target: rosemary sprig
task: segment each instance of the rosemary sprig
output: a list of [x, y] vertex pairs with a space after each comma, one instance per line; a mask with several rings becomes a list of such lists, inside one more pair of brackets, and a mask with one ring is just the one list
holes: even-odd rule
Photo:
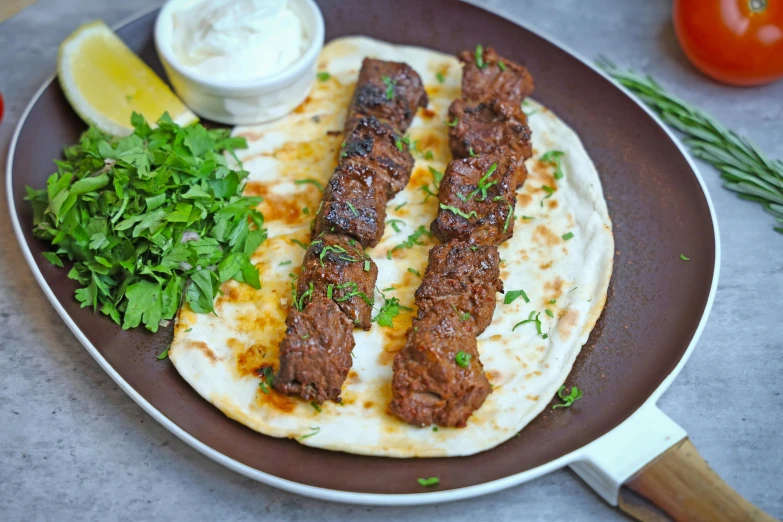
[[[737, 192], [740, 198], [757, 202], [780, 223], [783, 223], [783, 160], [771, 160], [749, 139], [726, 128], [711, 116], [669, 93], [650, 76], [643, 76], [630, 71], [623, 71], [603, 56], [598, 61], [598, 66], [605, 72], [635, 94], [658, 113], [664, 121], [687, 136], [684, 141], [693, 155], [711, 164], [721, 172], [725, 188]], [[783, 234], [783, 226], [773, 228], [777, 232]]]

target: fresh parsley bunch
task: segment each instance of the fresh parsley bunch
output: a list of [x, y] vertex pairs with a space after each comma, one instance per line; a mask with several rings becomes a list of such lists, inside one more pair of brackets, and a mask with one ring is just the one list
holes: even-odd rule
[[64, 161], [54, 160], [58, 170], [48, 178], [46, 190], [26, 189], [34, 211], [34, 235], [51, 243], [55, 250], [43, 254], [51, 263], [62, 267], [62, 255], [74, 263], [67, 276], [81, 283], [75, 297], [83, 306], [99, 310], [127, 329], [143, 325], [152, 332], [175, 316], [183, 297], [196, 313], [214, 312], [213, 301], [222, 282], [232, 279], [260, 288], [258, 269], [251, 263], [251, 255], [267, 237], [262, 214], [255, 209], [262, 198], [240, 196], [247, 171], [230, 169], [222, 152], [247, 147], [245, 138], [231, 137], [228, 129], [208, 130], [199, 123], [182, 128], [165, 113], [153, 130], [140, 114], [132, 115], [133, 135], [117, 139], [91, 127], [82, 135], [79, 144], [64, 149]]

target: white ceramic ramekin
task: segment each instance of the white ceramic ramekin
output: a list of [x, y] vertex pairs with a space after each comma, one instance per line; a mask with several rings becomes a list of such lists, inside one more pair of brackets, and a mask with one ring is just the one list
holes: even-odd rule
[[190, 109], [201, 117], [218, 122], [232, 125], [261, 123], [279, 118], [289, 113], [306, 98], [315, 79], [317, 60], [324, 43], [324, 22], [321, 12], [313, 0], [290, 0], [290, 7], [302, 20], [310, 40], [303, 56], [283, 71], [274, 75], [241, 81], [226, 81], [216, 78], [199, 75], [181, 65], [172, 49], [173, 35], [173, 12], [195, 4], [198, 0], [169, 0], [160, 12], [155, 27], [155, 41], [158, 54], [176, 93]]

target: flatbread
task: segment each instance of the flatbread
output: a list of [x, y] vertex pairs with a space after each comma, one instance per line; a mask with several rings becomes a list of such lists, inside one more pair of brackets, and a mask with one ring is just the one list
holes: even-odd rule
[[[506, 290], [525, 290], [530, 302], [521, 297], [506, 305], [500, 293], [492, 323], [478, 339], [478, 349], [493, 390], [482, 407], [471, 416], [466, 428], [417, 428], [388, 415], [394, 354], [402, 348], [414, 311], [402, 311], [390, 329], [375, 324], [369, 333], [356, 329], [353, 367], [342, 389], [342, 405], [329, 401], [318, 410], [302, 400], [262, 390], [257, 370], [264, 364], [278, 365], [278, 346], [283, 337], [290, 300], [291, 272], [298, 272], [305, 250], [295, 242], [309, 243], [309, 225], [322, 195], [314, 184], [300, 181], [308, 178], [325, 185], [337, 162], [345, 113], [364, 56], [409, 63], [423, 78], [430, 100], [429, 108], [420, 110], [407, 134], [419, 150], [410, 184], [389, 203], [385, 235], [377, 247], [368, 251], [379, 267], [378, 287], [411, 309], [420, 278], [412, 271], [424, 272], [433, 238], [424, 238], [424, 245], [396, 249], [390, 261], [387, 252], [407, 239], [421, 224], [428, 229], [437, 212], [438, 198], [427, 197], [421, 186], [432, 182], [429, 166], [443, 172], [451, 158], [448, 147], [447, 111], [452, 100], [460, 96], [461, 67], [455, 57], [422, 48], [398, 46], [362, 37], [335, 39], [323, 49], [318, 68], [331, 74], [327, 81], [317, 81], [308, 99], [285, 119], [262, 125], [236, 128], [233, 134], [247, 137], [249, 148], [238, 155], [251, 175], [245, 193], [265, 196], [261, 207], [270, 235], [252, 257], [261, 274], [262, 290], [231, 281], [225, 284], [215, 303], [216, 314], [195, 314], [186, 305], [179, 314], [169, 357], [183, 378], [201, 395], [232, 419], [269, 436], [294, 438], [307, 446], [367, 455], [399, 457], [435, 457], [468, 455], [492, 448], [518, 433], [546, 406], [565, 379], [604, 306], [613, 263], [613, 235], [598, 173], [576, 134], [552, 112], [531, 100], [525, 104], [533, 134], [534, 157], [526, 162], [531, 175], [518, 193], [514, 237], [500, 246], [501, 274]], [[563, 179], [555, 180], [553, 167], [537, 160], [549, 150], [562, 150]], [[540, 313], [542, 335], [533, 322], [513, 328], [515, 324], [529, 317], [530, 312]], [[557, 189], [550, 197], [544, 185]]]

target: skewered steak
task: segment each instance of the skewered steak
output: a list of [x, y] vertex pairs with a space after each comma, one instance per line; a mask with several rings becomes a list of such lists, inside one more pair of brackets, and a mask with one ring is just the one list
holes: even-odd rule
[[408, 64], [365, 58], [362, 63], [357, 85], [350, 103], [345, 126], [345, 134], [348, 135], [356, 124], [358, 118], [374, 116], [380, 120], [388, 122], [396, 129], [404, 134], [419, 107], [426, 107], [428, 99], [420, 77]]
[[496, 154], [515, 158], [517, 162], [516, 175], [516, 187], [522, 186], [528, 174], [523, 162], [532, 156], [531, 134], [527, 122], [527, 118], [518, 103], [492, 101], [485, 103], [471, 104], [461, 99], [456, 99], [449, 108], [449, 121], [457, 123], [449, 128], [449, 146], [454, 157], [466, 157], [478, 154]]
[[305, 296], [312, 286], [312, 293], [308, 298], [313, 299], [322, 297], [331, 298], [348, 318], [355, 324], [366, 330], [370, 328], [375, 283], [378, 271], [377, 265], [370, 258], [366, 256], [358, 242], [345, 236], [336, 234], [323, 234], [312, 241], [304, 257], [302, 272], [298, 279], [297, 296]]
[[442, 242], [456, 240], [468, 242], [478, 245], [497, 245], [513, 235], [514, 219], [513, 213], [516, 201], [516, 185], [514, 160], [496, 155], [484, 155], [451, 161], [439, 186], [440, 207], [437, 218], [432, 222], [431, 229], [434, 236]]
[[387, 199], [386, 183], [370, 166], [341, 164], [337, 167], [326, 187], [322, 199], [322, 204], [313, 222], [312, 236], [317, 237], [320, 233], [334, 232], [351, 236], [359, 241], [363, 247], [374, 247], [380, 241], [384, 231]]
[[[471, 51], [463, 51], [457, 56], [463, 65], [462, 92], [462, 99], [477, 102], [495, 100], [508, 102], [520, 106], [526, 96], [531, 95], [534, 89], [534, 82], [532, 77], [525, 67], [499, 56], [492, 47], [483, 49], [481, 53]], [[477, 55], [481, 56], [481, 62], [477, 64]], [[498, 65], [503, 62], [503, 66]]]
[[393, 398], [389, 408], [392, 414], [412, 425], [425, 426], [432, 424], [449, 427], [465, 427], [468, 418], [484, 401], [491, 391], [491, 387], [485, 375], [478, 354], [474, 323], [462, 319], [460, 315], [445, 304], [439, 304], [423, 317], [415, 320], [403, 349], [395, 356], [392, 382]]
[[475, 334], [480, 335], [491, 322], [496, 303], [496, 292], [503, 292], [503, 284], [499, 277], [499, 254], [496, 246], [474, 246], [463, 242], [454, 241], [436, 246], [430, 250], [428, 267], [420, 285], [415, 294], [419, 318], [435, 313], [435, 309], [444, 304], [463, 314], [469, 314], [469, 319], [475, 323]]
[[292, 307], [286, 319], [286, 335], [280, 346], [280, 366], [274, 382], [274, 389], [282, 393], [299, 395], [302, 399], [320, 404], [328, 399], [337, 400], [340, 395], [342, 384], [346, 378], [352, 363], [351, 352], [355, 344], [352, 333], [353, 325], [334, 301], [319, 297], [309, 302], [301, 312]]
[[392, 198], [409, 183], [414, 161], [407, 144], [400, 135], [388, 123], [382, 123], [374, 117], [360, 118], [351, 132], [347, 136], [340, 154], [340, 165], [368, 166], [374, 170], [376, 175], [384, 181], [388, 198]]

